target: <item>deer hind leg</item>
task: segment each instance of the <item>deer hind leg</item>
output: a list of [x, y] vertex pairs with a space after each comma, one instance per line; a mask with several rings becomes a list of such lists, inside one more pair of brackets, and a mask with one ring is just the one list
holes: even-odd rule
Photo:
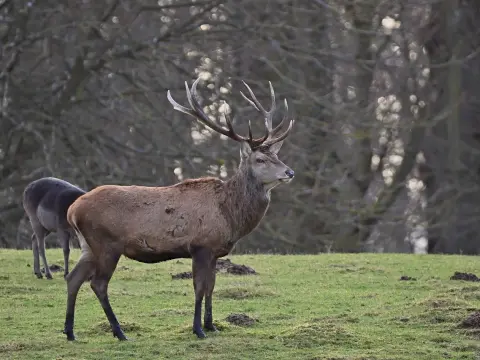
[[113, 254], [109, 254], [106, 256], [102, 257], [102, 262], [97, 267], [91, 281], [91, 287], [98, 299], [111, 326], [113, 336], [118, 338], [120, 340], [127, 340], [127, 338], [123, 332], [110, 304], [108, 294], [108, 285], [111, 278], [120, 258], [120, 255]]
[[212, 320], [211, 295], [213, 291], [215, 275], [215, 263], [216, 261], [212, 253], [209, 249], [201, 247], [201, 248], [192, 249], [192, 267], [193, 281], [195, 296], [195, 306], [193, 324], [193, 333], [197, 335], [198, 338], [205, 338], [206, 336], [201, 326], [202, 304], [204, 296], [207, 296], [206, 301], [206, 314], [205, 312], [206, 325], [211, 331], [214, 328]]
[[215, 286], [216, 274], [216, 264], [217, 260], [214, 256], [209, 268], [209, 272], [207, 275], [205, 297], [205, 307], [204, 322], [204, 326], [205, 330], [214, 332], [218, 331], [213, 323], [212, 303], [212, 299], [213, 291]]
[[70, 241], [71, 235], [69, 231], [61, 229], [60, 228], [57, 232], [58, 239], [59, 239], [62, 245], [63, 252], [64, 258], [64, 278], [68, 275], [69, 271], [69, 265], [68, 260], [69, 262], [70, 246]]
[[91, 252], [87, 249], [82, 249], [82, 254], [79, 260], [70, 273], [66, 276], [67, 286], [67, 304], [65, 324], [63, 333], [67, 335], [67, 340], [72, 341], [76, 339], [73, 331], [74, 325], [75, 306], [78, 292], [84, 282], [88, 280], [94, 272], [96, 268], [96, 262]]
[[[36, 245], [34, 248], [34, 271], [38, 278], [41, 278], [40, 268], [35, 269], [35, 259], [36, 257], [35, 252], [39, 253], [39, 254], [42, 259], [45, 271], [45, 275], [47, 279], [52, 279], [52, 277], [48, 264], [46, 257], [45, 250], [45, 238], [50, 232], [44, 228], [38, 221], [31, 221], [32, 228], [34, 232], [36, 239]], [[33, 240], [33, 235], [32, 238]], [[33, 246], [33, 241], [32, 244]], [[37, 272], [38, 269], [38, 274]]]
[[34, 273], [38, 279], [42, 279], [43, 277], [40, 268], [39, 254], [37, 238], [34, 232], [32, 235], [32, 247], [34, 263]]

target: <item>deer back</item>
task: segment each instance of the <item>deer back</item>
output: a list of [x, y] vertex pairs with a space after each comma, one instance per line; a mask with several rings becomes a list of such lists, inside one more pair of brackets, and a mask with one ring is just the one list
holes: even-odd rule
[[51, 177], [46, 177], [34, 181], [29, 184], [24, 191], [23, 198], [23, 204], [26, 211], [30, 216], [36, 216], [42, 225], [50, 231], [54, 231], [59, 227], [68, 227], [69, 225], [66, 219], [67, 211], [70, 205], [79, 197], [85, 193], [85, 191], [63, 180]]

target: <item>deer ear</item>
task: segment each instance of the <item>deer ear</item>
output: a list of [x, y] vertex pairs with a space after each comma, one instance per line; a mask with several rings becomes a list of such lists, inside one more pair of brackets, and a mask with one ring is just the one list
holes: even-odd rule
[[240, 151], [241, 158], [245, 158], [249, 157], [252, 153], [252, 151], [250, 145], [246, 142], [241, 142], [241, 146]]
[[275, 154], [277, 154], [281, 148], [283, 144], [283, 140], [273, 144], [269, 147], [269, 151]]

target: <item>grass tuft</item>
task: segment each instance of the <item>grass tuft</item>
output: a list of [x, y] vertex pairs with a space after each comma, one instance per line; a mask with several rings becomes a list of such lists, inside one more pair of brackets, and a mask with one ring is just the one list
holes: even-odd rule
[[333, 345], [340, 346], [344, 343], [352, 342], [354, 336], [346, 330], [346, 328], [338, 324], [330, 323], [305, 323], [296, 326], [282, 333], [279, 338], [285, 346], [297, 348], [309, 348], [327, 345]]

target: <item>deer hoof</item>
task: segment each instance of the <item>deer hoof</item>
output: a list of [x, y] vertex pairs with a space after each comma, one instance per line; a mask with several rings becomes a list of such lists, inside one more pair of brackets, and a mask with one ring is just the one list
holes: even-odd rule
[[67, 340], [70, 341], [75, 341], [76, 339], [72, 330], [64, 330], [63, 333], [67, 335]]
[[43, 277], [44, 276], [40, 273], [35, 273], [35, 274], [38, 279], [42, 279]]
[[46, 274], [46, 278], [50, 280], [54, 279], [53, 278], [51, 274]]
[[201, 339], [206, 338], [206, 335], [201, 327], [198, 327], [193, 329], [193, 333], [197, 335], [197, 338]]
[[209, 324], [204, 326], [205, 330], [211, 332], [218, 333], [219, 331], [213, 324]]
[[127, 341], [128, 339], [123, 332], [123, 331], [119, 330], [121, 331], [117, 331], [113, 333], [114, 338], [115, 337], [120, 341]]

